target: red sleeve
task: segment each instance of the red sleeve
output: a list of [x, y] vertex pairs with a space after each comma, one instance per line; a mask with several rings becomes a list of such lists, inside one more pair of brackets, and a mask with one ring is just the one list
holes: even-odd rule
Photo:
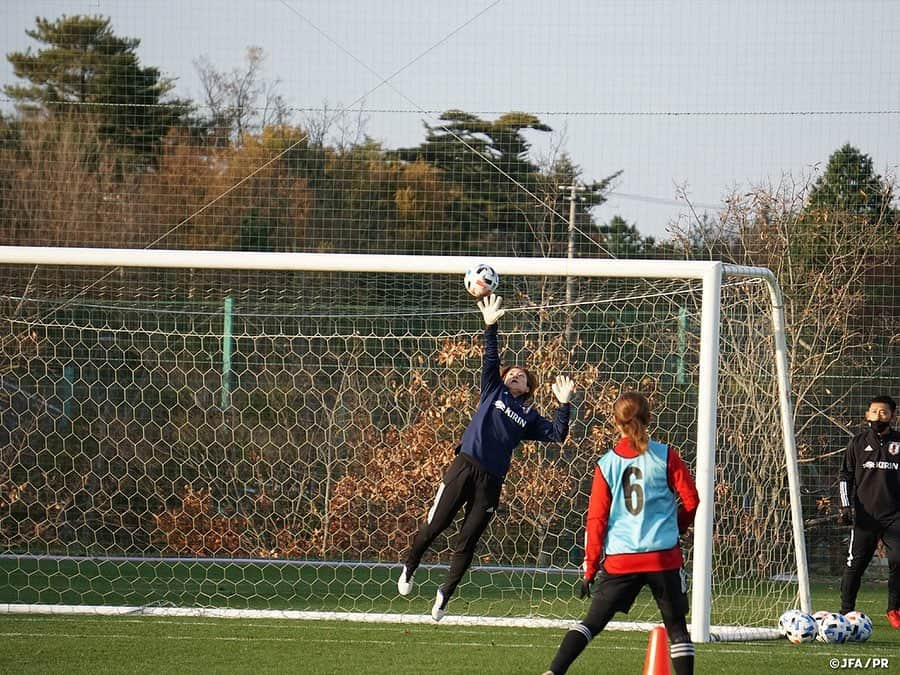
[[679, 497], [680, 501], [677, 517], [679, 532], [684, 534], [693, 523], [699, 503], [699, 497], [695, 483], [687, 467], [674, 448], [670, 448], [668, 455], [667, 471], [669, 484]]
[[599, 570], [600, 562], [603, 555], [603, 545], [609, 517], [611, 498], [609, 487], [599, 467], [595, 467], [594, 477], [591, 492], [586, 523], [585, 540], [585, 558], [583, 567], [584, 577], [589, 580], [593, 579]]

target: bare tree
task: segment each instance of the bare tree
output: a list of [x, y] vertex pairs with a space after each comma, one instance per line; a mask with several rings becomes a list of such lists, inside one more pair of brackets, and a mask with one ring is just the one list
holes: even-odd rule
[[357, 109], [352, 111], [340, 105], [332, 106], [326, 100], [320, 109], [306, 115], [303, 121], [303, 127], [307, 130], [310, 147], [323, 147], [328, 143], [340, 152], [344, 152], [361, 143], [367, 138], [366, 129], [368, 122], [368, 118], [365, 114], [362, 101]]
[[[812, 524], [827, 521], [838, 455], [844, 445], [828, 440], [851, 433], [845, 420], [854, 403], [888, 365], [888, 357], [866, 312], [871, 285], [869, 278], [890, 237], [890, 227], [860, 227], [838, 206], [811, 215], [809, 207], [812, 178], [784, 175], [779, 182], [736, 191], [725, 200], [726, 207], [716, 216], [696, 215], [672, 226], [676, 239], [682, 243], [686, 257], [719, 259], [736, 264], [768, 267], [774, 272], [783, 290], [798, 452], [804, 467], [804, 492], [816, 501], [803, 507]], [[718, 542], [720, 552], [733, 549], [734, 560], [752, 568], [754, 559], [764, 559], [754, 548], [767, 531], [790, 531], [782, 519], [788, 508], [783, 496], [786, 479], [780, 457], [783, 453], [776, 431], [778, 427], [776, 380], [765, 364], [771, 364], [770, 314], [766, 294], [744, 282], [723, 287], [723, 317], [720, 329], [720, 369], [719, 404], [730, 411], [722, 422], [718, 442], [728, 462], [740, 467], [738, 482], [717, 480], [716, 493], [730, 506], [724, 511], [737, 521], [731, 529], [744, 535], [731, 542]], [[833, 532], [824, 530], [811, 540], [823, 550], [811, 554], [811, 564], [823, 564]], [[732, 307], [745, 307], [749, 298], [756, 308], [728, 318]]]
[[194, 61], [203, 89], [203, 101], [208, 111], [208, 124], [216, 141], [220, 144], [231, 143], [240, 147], [244, 133], [259, 131], [267, 126], [287, 124], [290, 118], [290, 111], [283, 97], [279, 92], [280, 80], [265, 80], [262, 76], [262, 67], [266, 57], [263, 48], [252, 46], [247, 48], [244, 67], [227, 72], [217, 70], [205, 55]]

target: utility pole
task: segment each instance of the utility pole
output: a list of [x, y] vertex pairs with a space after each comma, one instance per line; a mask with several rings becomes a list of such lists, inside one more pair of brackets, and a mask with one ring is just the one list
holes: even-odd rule
[[[576, 201], [581, 200], [577, 193], [586, 191], [585, 186], [579, 184], [574, 180], [571, 185], [558, 186], [558, 190], [569, 190], [569, 195], [562, 198], [569, 200], [568, 241], [568, 252], [567, 256], [570, 260], [574, 258], [575, 249], [574, 242], [575, 229]], [[572, 318], [571, 311], [571, 305], [573, 298], [574, 279], [569, 275], [567, 275], [566, 282], [566, 310], [567, 316], [566, 320], [565, 337], [566, 345], [571, 345]]]

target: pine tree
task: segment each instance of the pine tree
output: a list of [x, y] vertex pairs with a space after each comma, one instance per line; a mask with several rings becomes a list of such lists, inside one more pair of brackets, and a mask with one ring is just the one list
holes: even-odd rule
[[814, 221], [821, 221], [830, 218], [840, 217], [845, 223], [888, 224], [895, 222], [896, 213], [890, 206], [893, 196], [891, 187], [875, 172], [871, 158], [853, 146], [846, 144], [831, 155], [824, 174], [818, 178], [810, 194], [808, 210]]
[[54, 21], [37, 17], [35, 29], [25, 31], [27, 35], [46, 47], [6, 54], [15, 75], [29, 83], [24, 85], [8, 85], [3, 88], [23, 115], [41, 115], [89, 118], [97, 120], [103, 135], [119, 145], [127, 147], [144, 156], [154, 152], [169, 129], [188, 113], [186, 102], [163, 99], [174, 87], [172, 81], [161, 77], [157, 68], [141, 66], [136, 52], [141, 40], [116, 36], [111, 29], [109, 19], [101, 17], [64, 16]]

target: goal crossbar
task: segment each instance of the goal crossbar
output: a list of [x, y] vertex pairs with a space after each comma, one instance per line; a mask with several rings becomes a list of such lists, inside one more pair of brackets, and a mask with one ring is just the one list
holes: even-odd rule
[[699, 279], [723, 266], [719, 262], [671, 261], [631, 260], [449, 256], [435, 256], [254, 252], [89, 248], [0, 246], [0, 264], [11, 264], [198, 269], [219, 269], [277, 271], [394, 272], [398, 270], [420, 274], [457, 274], [476, 262], [483, 262], [493, 267], [500, 275], [613, 277], [632, 278], [670, 278]]

